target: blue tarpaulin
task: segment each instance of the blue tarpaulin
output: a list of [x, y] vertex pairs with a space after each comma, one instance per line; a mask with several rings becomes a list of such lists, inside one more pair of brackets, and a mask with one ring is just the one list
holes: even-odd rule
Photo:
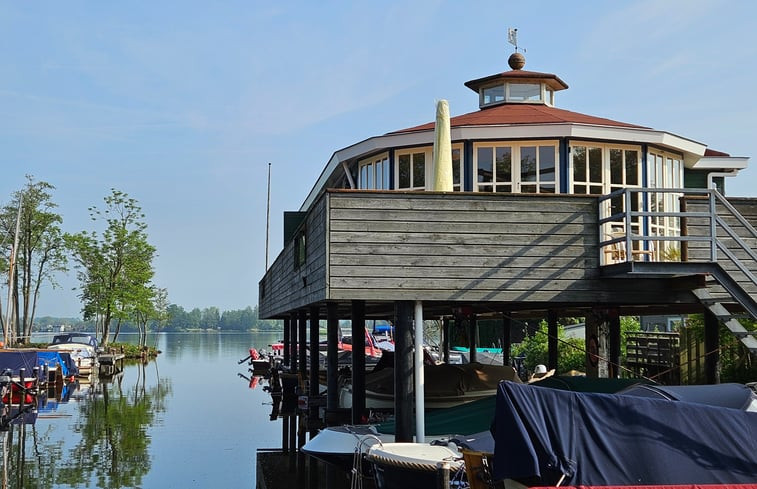
[[0, 350], [0, 372], [10, 368], [14, 375], [18, 375], [21, 368], [26, 369], [26, 375], [31, 376], [34, 367], [47, 365], [51, 368], [59, 366], [64, 377], [69, 377], [78, 374], [78, 369], [68, 353], [50, 350]]
[[599, 485], [685, 484], [721, 484], [752, 483], [757, 481], [757, 413], [692, 403], [613, 394], [591, 394], [548, 389], [502, 381], [498, 389], [494, 431], [495, 447], [493, 474], [495, 479], [514, 479], [529, 485]]

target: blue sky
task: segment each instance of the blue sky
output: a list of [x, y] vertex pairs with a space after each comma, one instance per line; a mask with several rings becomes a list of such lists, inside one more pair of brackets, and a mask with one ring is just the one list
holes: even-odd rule
[[[584, 1], [578, 2], [498, 1], [272, 2], [244, 1], [82, 2], [23, 2], [0, 0], [0, 204], [24, 184], [26, 173], [53, 184], [66, 231], [92, 230], [86, 209], [101, 202], [113, 186], [137, 199], [146, 213], [150, 240], [157, 248], [155, 284], [168, 289], [169, 300], [186, 308], [216, 306], [223, 310], [243, 308], [257, 303], [257, 284], [265, 269], [266, 180], [269, 161], [272, 165], [270, 262], [282, 249], [282, 213], [297, 210], [333, 152], [365, 138], [434, 120], [436, 99], [448, 99], [452, 116], [477, 110], [477, 97], [463, 82], [507, 70], [507, 27], [517, 27], [529, 70], [555, 73], [571, 86], [557, 96], [558, 107], [668, 131], [737, 156], [757, 157], [757, 99], [752, 92], [757, 71], [757, 3], [749, 1]], [[77, 286], [73, 275], [60, 277], [61, 288], [42, 292], [38, 315], [79, 316], [80, 304], [71, 288]], [[727, 184], [728, 195], [757, 196], [756, 170], [749, 169]]]

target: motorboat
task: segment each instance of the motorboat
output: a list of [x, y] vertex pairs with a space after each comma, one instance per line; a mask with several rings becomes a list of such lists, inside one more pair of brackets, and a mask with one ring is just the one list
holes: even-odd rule
[[98, 364], [97, 358], [99, 349], [97, 340], [93, 335], [86, 333], [69, 332], [56, 334], [53, 338], [51, 344], [47, 346], [47, 349], [69, 353], [71, 357], [78, 369], [78, 375], [84, 377], [89, 376]]

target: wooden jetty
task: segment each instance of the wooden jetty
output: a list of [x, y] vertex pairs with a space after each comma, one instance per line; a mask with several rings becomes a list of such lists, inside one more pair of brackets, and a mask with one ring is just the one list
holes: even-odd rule
[[98, 355], [99, 371], [99, 375], [104, 376], [111, 376], [122, 371], [124, 365], [125, 353], [115, 352], [113, 353], [103, 353]]

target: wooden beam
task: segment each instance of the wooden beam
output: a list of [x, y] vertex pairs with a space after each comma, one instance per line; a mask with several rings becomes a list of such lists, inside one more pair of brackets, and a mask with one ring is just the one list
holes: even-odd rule
[[557, 311], [550, 309], [548, 312], [547, 323], [548, 321], [548, 369], [553, 369], [557, 370], [558, 366], [558, 320]]
[[352, 305], [351, 332], [352, 332], [352, 424], [361, 424], [366, 405], [365, 366], [365, 302], [360, 300], [353, 300]]
[[413, 356], [412, 323], [413, 319], [414, 305], [413, 301], [395, 301], [395, 347], [394, 376], [395, 398], [394, 402], [395, 410], [395, 442], [412, 442], [413, 410], [413, 394], [412, 390]]

